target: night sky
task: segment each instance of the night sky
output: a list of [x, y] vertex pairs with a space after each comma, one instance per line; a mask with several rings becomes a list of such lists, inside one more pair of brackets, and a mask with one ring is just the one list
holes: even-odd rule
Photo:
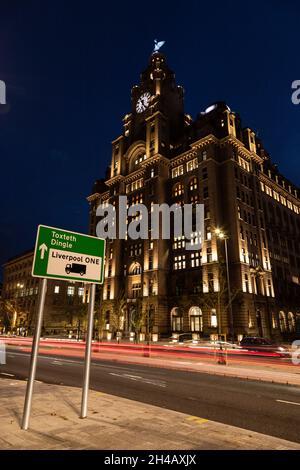
[[147, 65], [155, 38], [167, 41], [162, 51], [166, 54], [168, 63], [176, 74], [177, 83], [184, 86], [186, 112], [194, 116], [216, 100], [224, 100], [235, 111], [240, 113], [244, 126], [249, 126], [258, 132], [271, 156], [285, 175], [300, 186], [299, 156], [300, 126], [300, 105], [296, 106], [291, 103], [291, 83], [300, 78], [300, 3], [296, 1], [203, 1], [125, 1], [9, 0], [0, 0], [0, 80], [6, 81], [9, 110], [4, 113], [0, 108], [1, 204], [0, 247], [0, 262], [33, 247], [38, 223], [86, 232], [88, 227], [88, 205], [86, 198], [90, 193], [94, 181], [103, 176], [111, 157], [111, 141], [122, 132], [122, 118], [130, 109], [130, 91], [132, 86], [139, 82], [139, 74]]

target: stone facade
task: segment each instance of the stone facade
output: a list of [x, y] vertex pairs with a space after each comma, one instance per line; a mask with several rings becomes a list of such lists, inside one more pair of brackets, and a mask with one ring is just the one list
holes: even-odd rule
[[[31, 276], [33, 257], [33, 251], [29, 251], [6, 262], [3, 267], [4, 278], [2, 294], [3, 301], [1, 306], [0, 319], [0, 331], [16, 333], [20, 335], [31, 334], [34, 329], [36, 314], [39, 285], [39, 279]], [[69, 336], [77, 336], [78, 332], [82, 335], [86, 326], [86, 316], [87, 304], [89, 300], [89, 288], [82, 283], [76, 283], [54, 280], [47, 280], [47, 292], [45, 302], [43, 327], [42, 334], [48, 335]]]
[[90, 233], [95, 234], [98, 220], [96, 210], [99, 205], [114, 204], [118, 213], [118, 195], [127, 195], [129, 206], [142, 201], [151, 212], [151, 203], [170, 204], [201, 203], [205, 205], [205, 230], [201, 251], [186, 251], [185, 240], [151, 240], [151, 232], [148, 240], [112, 240], [107, 243], [105, 278], [101, 311], [109, 335], [120, 331], [126, 335], [133, 331], [151, 331], [162, 336], [169, 336], [175, 332], [191, 332], [203, 337], [230, 333], [230, 309], [225, 266], [225, 242], [214, 233], [219, 227], [227, 236], [231, 300], [235, 337], [248, 334], [278, 338], [282, 337], [293, 338], [299, 328], [300, 294], [299, 276], [300, 270], [300, 190], [281, 175], [255, 133], [249, 128], [242, 127], [240, 117], [223, 102], [215, 103], [193, 119], [184, 112], [183, 89], [176, 85], [174, 73], [168, 67], [165, 56], [159, 53], [153, 53], [147, 68], [141, 75], [140, 84], [132, 88], [132, 110], [123, 118], [123, 132], [112, 144], [112, 159], [105, 178], [96, 182], [88, 199], [90, 206]]

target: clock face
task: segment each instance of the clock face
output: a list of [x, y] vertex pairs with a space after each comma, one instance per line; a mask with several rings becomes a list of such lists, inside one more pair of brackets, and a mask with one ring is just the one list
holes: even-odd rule
[[148, 107], [150, 103], [151, 94], [148, 92], [146, 92], [142, 94], [138, 100], [136, 106], [136, 111], [139, 113], [141, 113], [145, 111]]

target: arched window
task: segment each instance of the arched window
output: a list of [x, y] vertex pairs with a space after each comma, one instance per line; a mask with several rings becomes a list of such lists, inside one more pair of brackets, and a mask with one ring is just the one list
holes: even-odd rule
[[172, 332], [181, 332], [183, 329], [183, 318], [180, 310], [178, 307], [174, 307], [171, 311], [171, 324]]
[[272, 312], [272, 327], [273, 329], [277, 329], [278, 328], [278, 324], [276, 316], [274, 312]]
[[201, 308], [197, 306], [192, 306], [189, 311], [190, 331], [195, 332], [202, 332], [203, 330], [203, 317]]
[[282, 311], [280, 311], [279, 314], [279, 320], [280, 328], [281, 332], [285, 332], [286, 330], [286, 322], [285, 313]]
[[189, 190], [192, 191], [196, 190], [198, 187], [198, 181], [197, 177], [194, 177], [190, 180], [189, 185]]
[[130, 268], [129, 273], [131, 275], [140, 275], [142, 272], [142, 268], [140, 264], [136, 262], [132, 264]]
[[288, 327], [290, 332], [294, 332], [295, 330], [295, 321], [294, 314], [292, 312], [288, 312]]
[[183, 194], [184, 194], [184, 187], [182, 183], [178, 183], [175, 185], [174, 186], [172, 190], [172, 196], [175, 197], [179, 196]]
[[140, 154], [136, 157], [136, 158], [134, 162], [135, 164], [136, 165], [137, 165], [141, 163], [147, 158], [145, 153], [144, 152]]

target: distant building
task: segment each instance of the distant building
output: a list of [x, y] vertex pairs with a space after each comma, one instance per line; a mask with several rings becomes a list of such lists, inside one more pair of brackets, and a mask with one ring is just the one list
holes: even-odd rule
[[[114, 204], [118, 213], [118, 195], [127, 195], [130, 206], [141, 201], [151, 210], [151, 203], [203, 203], [205, 207], [205, 232], [201, 251], [187, 251], [185, 247], [186, 239], [151, 240], [151, 232], [148, 240], [112, 240], [107, 243], [105, 278], [101, 311], [108, 335], [121, 331], [125, 336], [135, 331], [145, 332], [150, 328], [153, 333], [165, 336], [175, 333], [188, 332], [204, 337], [230, 333], [230, 315], [229, 300], [232, 301], [234, 336], [251, 335], [279, 338], [294, 338], [300, 311], [300, 190], [280, 173], [253, 130], [242, 126], [240, 117], [223, 102], [218, 102], [210, 106], [193, 120], [184, 110], [183, 88], [176, 84], [174, 74], [167, 65], [165, 56], [160, 53], [153, 53], [147, 68], [141, 75], [140, 84], [132, 87], [132, 110], [123, 118], [123, 133], [112, 142], [111, 166], [105, 180], [97, 181], [88, 199], [90, 204], [90, 233], [95, 234], [97, 222], [96, 210], [99, 205]], [[224, 243], [214, 232], [219, 227], [228, 235], [229, 275], [233, 296], [229, 299], [226, 279]], [[197, 240], [198, 233], [192, 235]]]
[[[31, 250], [7, 261], [3, 267], [3, 279], [2, 298], [3, 300], [0, 315], [0, 333], [5, 328], [6, 333], [9, 330], [17, 334], [31, 334], [34, 328], [35, 323], [39, 284], [39, 279], [31, 276], [33, 257], [33, 251]], [[43, 327], [43, 334], [52, 335], [71, 335], [76, 336], [79, 330], [83, 331], [86, 323], [86, 305], [89, 299], [89, 288], [82, 283], [76, 283], [54, 280], [48, 280], [47, 285], [47, 291], [45, 303]], [[9, 302], [5, 310], [5, 301]]]

